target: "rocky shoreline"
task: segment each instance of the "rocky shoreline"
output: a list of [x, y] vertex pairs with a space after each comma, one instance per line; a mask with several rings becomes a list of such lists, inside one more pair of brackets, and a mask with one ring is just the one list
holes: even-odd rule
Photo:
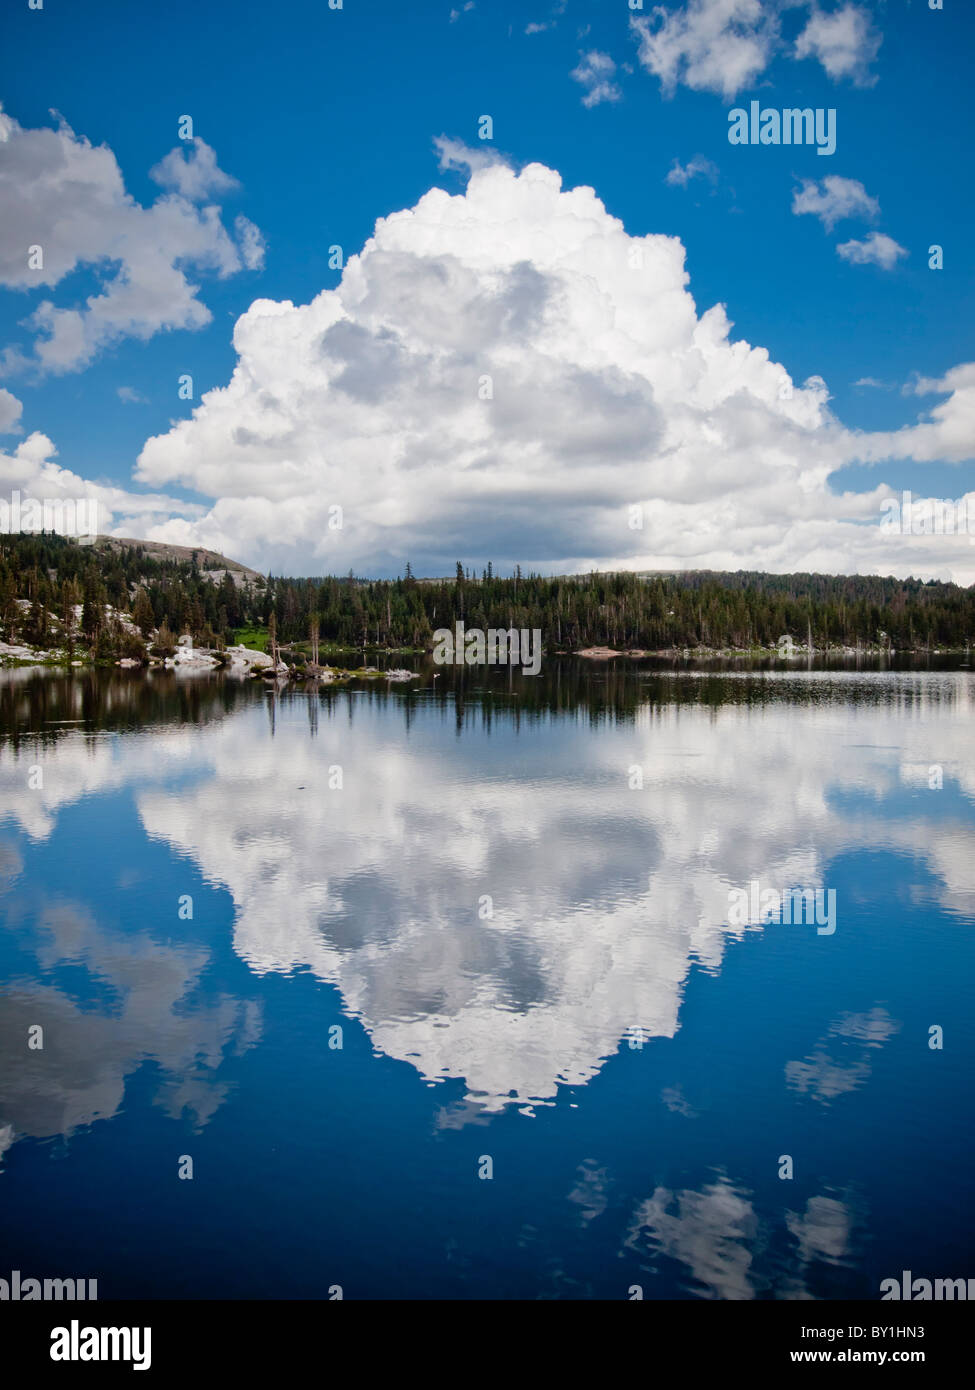
[[[326, 684], [358, 679], [384, 679], [400, 683], [419, 678], [419, 673], [403, 668], [382, 669], [372, 666], [348, 667], [336, 664], [286, 661], [280, 657], [275, 667], [269, 654], [240, 644], [220, 649], [193, 646], [188, 638], [182, 638], [172, 656], [124, 657], [112, 662], [99, 661], [89, 655], [79, 658], [62, 648], [44, 648], [0, 640], [0, 666], [51, 666], [71, 669], [113, 665], [125, 669], [169, 669], [186, 674], [221, 669], [237, 677], [268, 680], [311, 680]], [[673, 661], [752, 660], [774, 660], [789, 664], [821, 658], [838, 660], [877, 659], [895, 656], [968, 656], [968, 649], [943, 647], [897, 648], [877, 645], [814, 647], [796, 644], [785, 650], [780, 646], [749, 648], [672, 647], [663, 649], [617, 648], [599, 645], [571, 651], [558, 649], [548, 655], [559, 658], [575, 657], [594, 662], [649, 659]]]
[[0, 667], [38, 666], [71, 669], [92, 669], [113, 666], [124, 669], [171, 670], [183, 674], [204, 674], [219, 670], [239, 678], [272, 681], [316, 681], [322, 683], [338, 683], [355, 679], [382, 679], [395, 682], [406, 682], [419, 678], [419, 673], [401, 668], [380, 669], [373, 666], [347, 668], [339, 666], [289, 663], [280, 659], [275, 667], [269, 654], [239, 645], [220, 650], [181, 645], [171, 657], [150, 657], [146, 660], [124, 657], [110, 663], [70, 657], [64, 649], [46, 649], [0, 641]]

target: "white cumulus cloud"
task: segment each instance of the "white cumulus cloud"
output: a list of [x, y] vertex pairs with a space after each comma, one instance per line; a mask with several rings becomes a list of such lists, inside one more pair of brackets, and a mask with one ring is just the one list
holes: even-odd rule
[[893, 493], [881, 483], [871, 493], [833, 495], [827, 481], [836, 468], [870, 454], [871, 436], [851, 434], [833, 417], [821, 379], [798, 386], [765, 349], [734, 339], [723, 305], [699, 313], [689, 291], [680, 240], [662, 235], [630, 237], [589, 188], [562, 189], [559, 174], [536, 163], [518, 173], [498, 164], [475, 170], [462, 196], [433, 188], [413, 207], [381, 220], [360, 254], [349, 258], [339, 285], [304, 305], [258, 299], [235, 326], [236, 367], [229, 384], [206, 394], [191, 416], [145, 443], [136, 477], [151, 487], [185, 485], [214, 500], [204, 515], [155, 525], [149, 538], [210, 546], [276, 572], [400, 572], [407, 559], [425, 573], [451, 573], [455, 559], [566, 572], [590, 568], [704, 567], [943, 573], [975, 562], [966, 538], [892, 539], [879, 530], [882, 501]]
[[[21, 290], [55, 288], [74, 271], [85, 267], [101, 277], [100, 289], [78, 304], [56, 304], [52, 298], [42, 298], [26, 321], [35, 334], [33, 357], [13, 348], [4, 354], [8, 368], [31, 364], [49, 372], [74, 371], [87, 365], [100, 349], [127, 337], [145, 340], [165, 329], [199, 329], [212, 319], [186, 269], [190, 266], [224, 277], [259, 264], [257, 228], [240, 227], [241, 246], [226, 232], [217, 205], [198, 206], [194, 200], [229, 186], [209, 147], [198, 141], [185, 156], [174, 150], [152, 173], [171, 189], [146, 208], [128, 194], [114, 153], [105, 146], [94, 147], [62, 121], [57, 129], [27, 129], [0, 110], [0, 203], [5, 211], [0, 226], [0, 285]], [[41, 248], [30, 263], [28, 247]]]
[[[50, 438], [36, 430], [20, 443], [13, 452], [0, 451], [0, 499], [8, 503], [14, 493], [44, 503], [97, 503], [97, 530], [102, 533], [112, 531], [118, 535], [141, 535], [153, 525], [179, 509], [186, 510], [185, 505], [173, 497], [145, 493], [136, 495], [112, 484], [99, 483], [82, 477], [56, 463], [57, 450]], [[203, 509], [191, 506], [190, 515], [197, 514]]]
[[939, 379], [920, 378], [912, 388], [916, 395], [942, 395], [947, 397], [929, 412], [929, 417], [900, 430], [867, 436], [861, 456], [872, 461], [908, 457], [920, 462], [945, 461], [951, 463], [965, 462], [975, 458], [975, 362], [957, 365]]

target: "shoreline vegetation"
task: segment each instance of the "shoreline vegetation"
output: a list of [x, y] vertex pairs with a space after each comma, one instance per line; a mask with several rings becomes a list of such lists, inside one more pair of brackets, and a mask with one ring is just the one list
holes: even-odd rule
[[593, 573], [573, 576], [495, 575], [489, 563], [479, 576], [458, 563], [451, 578], [418, 579], [407, 564], [400, 579], [372, 580], [355, 577], [284, 578], [262, 575], [214, 552], [106, 537], [88, 545], [45, 533], [0, 536], [0, 663], [6, 665], [173, 667], [186, 671], [223, 668], [259, 679], [311, 679], [327, 682], [365, 679], [414, 680], [419, 674], [404, 667], [382, 670], [366, 658], [425, 657], [434, 648], [433, 633], [458, 621], [482, 629], [540, 629], [545, 657], [579, 657], [592, 663], [649, 658], [672, 660], [874, 658], [902, 655], [968, 655], [975, 635], [975, 589], [942, 582], [877, 577], [694, 571]]

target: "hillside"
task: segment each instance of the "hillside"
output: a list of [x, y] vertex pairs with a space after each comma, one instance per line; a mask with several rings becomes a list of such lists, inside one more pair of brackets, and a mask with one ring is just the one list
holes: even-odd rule
[[263, 578], [259, 572], [211, 550], [181, 546], [167, 543], [102, 535], [96, 538], [95, 549], [142, 552], [153, 560], [183, 563], [191, 566], [195, 563], [199, 569], [211, 576], [215, 573], [218, 579], [225, 572], [251, 580]]

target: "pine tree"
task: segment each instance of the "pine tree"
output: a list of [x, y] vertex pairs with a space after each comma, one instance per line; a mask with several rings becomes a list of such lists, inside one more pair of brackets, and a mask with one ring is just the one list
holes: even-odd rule
[[93, 645], [102, 622], [103, 615], [100, 591], [101, 587], [96, 573], [89, 572], [85, 580], [83, 609], [81, 619], [81, 626], [82, 632], [89, 645]]
[[173, 634], [164, 619], [159, 628], [153, 650], [155, 655], [165, 658], [174, 656], [176, 648], [176, 642]]
[[144, 588], [140, 586], [135, 597], [132, 613], [134, 623], [139, 628], [143, 638], [148, 638], [155, 625], [153, 608]]

